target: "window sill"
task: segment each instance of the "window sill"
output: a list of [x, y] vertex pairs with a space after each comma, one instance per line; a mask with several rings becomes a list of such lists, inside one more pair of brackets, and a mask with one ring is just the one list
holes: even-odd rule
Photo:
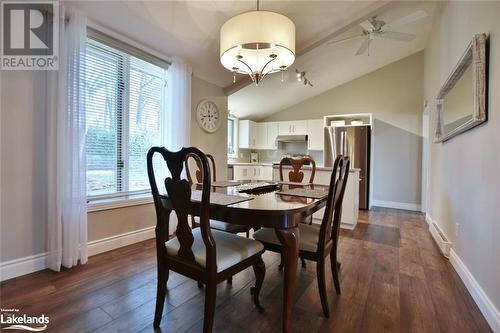
[[141, 193], [139, 194], [132, 194], [121, 196], [109, 198], [93, 198], [88, 200], [87, 207], [87, 212], [94, 212], [114, 209], [128, 207], [150, 204], [153, 203], [153, 199], [151, 193]]

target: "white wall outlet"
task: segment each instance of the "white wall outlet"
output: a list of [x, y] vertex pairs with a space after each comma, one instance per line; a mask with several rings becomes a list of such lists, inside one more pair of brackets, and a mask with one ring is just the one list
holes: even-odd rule
[[460, 224], [459, 223], [455, 223], [455, 236], [458, 237], [459, 235], [460, 228]]

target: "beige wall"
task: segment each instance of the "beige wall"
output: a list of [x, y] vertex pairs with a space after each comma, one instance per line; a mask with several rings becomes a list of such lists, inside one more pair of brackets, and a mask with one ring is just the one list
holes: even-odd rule
[[[46, 252], [46, 204], [44, 192], [46, 187], [45, 178], [45, 121], [43, 109], [43, 73], [27, 71], [2, 71], [0, 129], [1, 186], [0, 255], [0, 262], [12, 260]], [[204, 134], [197, 124], [194, 115], [197, 103], [204, 98], [209, 98], [217, 104], [225, 118], [227, 114], [227, 98], [219, 87], [193, 76], [192, 85], [192, 101], [193, 111], [191, 137], [191, 144], [200, 147], [205, 151], [213, 154], [217, 158], [218, 174], [221, 179], [226, 176], [226, 122], [224, 118], [221, 128], [214, 134]], [[155, 214], [153, 204], [143, 205], [88, 213], [88, 239], [92, 241], [149, 227], [155, 224]]]
[[[500, 75], [500, 2], [458, 2], [452, 1], [444, 4], [436, 18], [425, 53], [425, 96], [430, 102], [436, 96], [442, 84], [458, 61], [474, 34], [486, 32], [490, 32], [490, 46], [488, 122], [454, 138], [447, 142], [438, 144], [430, 143], [429, 187], [428, 194], [429, 207], [428, 214], [442, 229], [445, 234], [453, 243], [453, 249], [458, 255], [496, 307], [500, 310], [500, 266], [499, 262], [500, 248], [500, 221], [498, 210], [500, 203]], [[433, 103], [432, 114], [436, 110]]]
[[[212, 154], [215, 158], [217, 170], [217, 179], [226, 179], [227, 171], [227, 98], [224, 94], [222, 88], [193, 76], [192, 85], [192, 92], [191, 145], [199, 148], [206, 153]], [[196, 108], [199, 102], [204, 99], [212, 100], [217, 106], [222, 117], [220, 128], [214, 133], [209, 134], [202, 129], [198, 124], [196, 120]]]
[[0, 71], [2, 83], [1, 88], [1, 103], [0, 120], [1, 150], [0, 154], [1, 170], [1, 213], [0, 248], [0, 261], [4, 261], [32, 255], [45, 252], [46, 208], [44, 197], [45, 179], [45, 129], [44, 109], [43, 99], [40, 93], [41, 72], [25, 71]]
[[373, 147], [372, 200], [378, 200], [419, 205], [421, 198], [421, 149], [422, 141], [421, 134], [423, 103], [423, 52], [419, 52], [373, 72], [288, 108], [271, 116], [265, 120], [292, 120], [320, 118], [326, 115], [358, 113], [373, 113], [374, 121], [373, 128]]

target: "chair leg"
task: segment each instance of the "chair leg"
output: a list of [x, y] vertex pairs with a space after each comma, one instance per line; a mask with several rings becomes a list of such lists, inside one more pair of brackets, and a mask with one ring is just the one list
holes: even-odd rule
[[317, 262], [317, 279], [321, 302], [324, 315], [327, 318], [329, 318], [328, 300], [327, 297], [325, 281], [325, 264], [324, 259]]
[[340, 285], [339, 276], [340, 263], [337, 262], [335, 254], [333, 250], [330, 254], [330, 260], [333, 279], [336, 291], [336, 292], [339, 296], [341, 293]]
[[247, 230], [246, 233], [246, 238], [249, 238], [250, 237], [249, 230]]
[[211, 333], [213, 327], [215, 310], [216, 300], [216, 285], [215, 281], [208, 281], [206, 285], [205, 292], [205, 305], [204, 314], [203, 333]]
[[168, 268], [158, 272], [157, 290], [156, 303], [154, 321], [153, 325], [156, 329], [159, 327], [161, 322], [163, 311], [166, 295], [168, 276], [169, 278], [169, 272]]
[[301, 259], [302, 268], [306, 268], [306, 263], [305, 259], [301, 257], [300, 259]]
[[204, 285], [203, 284], [201, 281], [197, 281], [198, 288], [201, 288], [199, 289], [203, 288]]
[[253, 296], [253, 300], [256, 307], [261, 314], [264, 310], [264, 308], [260, 305], [259, 296], [265, 275], [265, 269], [266, 271], [265, 265], [261, 257], [259, 262], [253, 265], [253, 269], [255, 274], [256, 280], [255, 286], [251, 288], [251, 293]]
[[227, 284], [230, 284], [231, 285], [233, 280], [232, 277], [232, 276], [226, 280]]
[[284, 266], [284, 254], [282, 253], [280, 253], [280, 263], [278, 267], [278, 270], [281, 271], [283, 270]]

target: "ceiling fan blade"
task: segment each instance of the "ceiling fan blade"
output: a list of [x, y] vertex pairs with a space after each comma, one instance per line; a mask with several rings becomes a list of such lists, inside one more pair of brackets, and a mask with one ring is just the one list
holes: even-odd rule
[[391, 39], [400, 41], [404, 41], [409, 42], [415, 39], [416, 37], [416, 35], [407, 33], [397, 32], [387, 31], [385, 31], [379, 35], [382, 38]]
[[367, 40], [363, 41], [360, 47], [356, 53], [355, 55], [360, 55], [366, 52], [369, 47], [370, 44], [372, 40], [370, 39], [365, 39]]
[[408, 24], [419, 20], [424, 18], [428, 16], [427, 12], [423, 10], [419, 10], [415, 12], [406, 16], [400, 18], [390, 23], [384, 25], [381, 29], [383, 31], [396, 27]]
[[364, 29], [368, 31], [372, 31], [376, 30], [374, 26], [369, 20], [366, 20], [360, 23], [360, 24]]
[[357, 35], [345, 38], [338, 40], [334, 40], [327, 43], [328, 44], [333, 44], [347, 41], [364, 37], [367, 37], [363, 34], [359, 34], [361, 35]]

